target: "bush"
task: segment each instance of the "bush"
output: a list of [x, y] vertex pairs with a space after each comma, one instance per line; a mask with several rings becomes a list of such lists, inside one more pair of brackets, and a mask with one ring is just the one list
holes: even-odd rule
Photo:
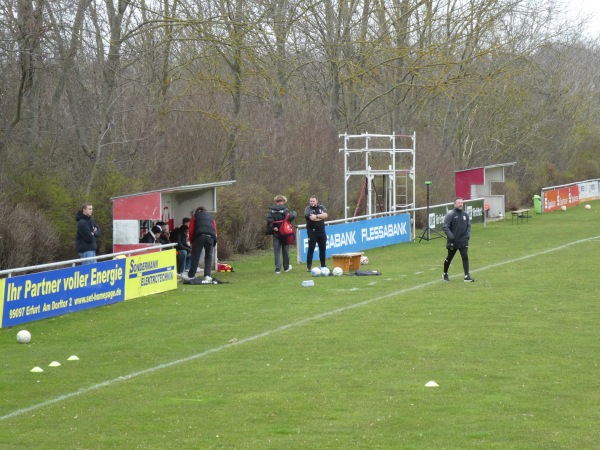
[[234, 254], [243, 254], [258, 249], [266, 248], [268, 241], [265, 231], [266, 216], [274, 194], [269, 193], [264, 186], [254, 185], [234, 185], [219, 192], [218, 212], [216, 217], [219, 237], [218, 243], [219, 247], [219, 259], [228, 259]]
[[61, 247], [60, 239], [56, 230], [43, 214], [30, 205], [22, 204], [12, 205], [6, 199], [0, 198], [0, 245], [0, 270], [31, 266], [55, 261]]

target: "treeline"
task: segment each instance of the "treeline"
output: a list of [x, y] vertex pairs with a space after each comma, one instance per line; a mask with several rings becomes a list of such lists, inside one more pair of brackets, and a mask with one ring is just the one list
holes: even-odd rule
[[[103, 252], [111, 251], [111, 197], [158, 188], [235, 179], [237, 184], [218, 193], [222, 255], [265, 247], [264, 215], [275, 193], [287, 194], [291, 207], [301, 211], [311, 193], [317, 194], [335, 218], [343, 215], [343, 163], [339, 133], [417, 134], [417, 180], [434, 180], [433, 202], [451, 201], [455, 170], [516, 161], [502, 189], [509, 207], [527, 203], [541, 187], [600, 176], [600, 110], [597, 42], [582, 37], [580, 24], [566, 23], [560, 2], [511, 0], [347, 0], [236, 0], [176, 1], [7, 0], [0, 8], [0, 207], [0, 268], [73, 257], [74, 213], [85, 198], [95, 204], [95, 219], [104, 227]], [[32, 253], [17, 250], [34, 245], [29, 232], [41, 234]]]

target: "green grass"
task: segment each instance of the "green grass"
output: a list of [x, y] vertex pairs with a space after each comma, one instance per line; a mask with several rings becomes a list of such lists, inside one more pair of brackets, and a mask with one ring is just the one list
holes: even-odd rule
[[[34, 340], [28, 345], [16, 344], [16, 329], [0, 329], [0, 447], [4, 449], [207, 448], [266, 449], [297, 448], [439, 448], [564, 449], [595, 448], [600, 438], [600, 391], [597, 387], [600, 347], [597, 263], [600, 250], [600, 204], [594, 201], [592, 211], [581, 207], [532, 217], [527, 224], [512, 225], [510, 220], [473, 227], [470, 255], [474, 283], [463, 283], [459, 255], [450, 269], [451, 283], [441, 283], [441, 267], [445, 254], [443, 239], [369, 250], [370, 268], [382, 271], [379, 277], [333, 277], [316, 279], [314, 288], [300, 287], [309, 274], [297, 266], [288, 274], [274, 275], [271, 253], [232, 261], [235, 272], [216, 275], [231, 284], [216, 286], [180, 286], [176, 291], [28, 324]], [[436, 389], [423, 386], [432, 379], [440, 385]], [[29, 373], [35, 365], [45, 369], [41, 374]], [[54, 359], [62, 363], [58, 368], [47, 367]], [[66, 361], [74, 353], [81, 361]]]

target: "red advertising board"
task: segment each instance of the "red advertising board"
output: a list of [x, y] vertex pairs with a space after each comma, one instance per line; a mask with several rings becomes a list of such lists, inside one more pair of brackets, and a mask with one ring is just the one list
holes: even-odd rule
[[553, 211], [559, 209], [563, 206], [569, 207], [579, 204], [579, 185], [573, 185], [571, 186], [544, 191], [544, 212]]

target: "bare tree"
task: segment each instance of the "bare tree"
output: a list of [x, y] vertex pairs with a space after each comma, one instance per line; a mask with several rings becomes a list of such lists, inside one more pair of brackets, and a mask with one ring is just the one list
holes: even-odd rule
[[44, 0], [37, 1], [31, 0], [19, 0], [16, 5], [16, 42], [18, 49], [21, 73], [15, 112], [11, 128], [24, 121], [23, 126], [27, 128], [33, 140], [36, 140], [39, 132], [39, 124], [38, 119], [40, 95], [40, 82], [39, 77], [42, 58], [42, 39], [46, 31], [42, 15]]

